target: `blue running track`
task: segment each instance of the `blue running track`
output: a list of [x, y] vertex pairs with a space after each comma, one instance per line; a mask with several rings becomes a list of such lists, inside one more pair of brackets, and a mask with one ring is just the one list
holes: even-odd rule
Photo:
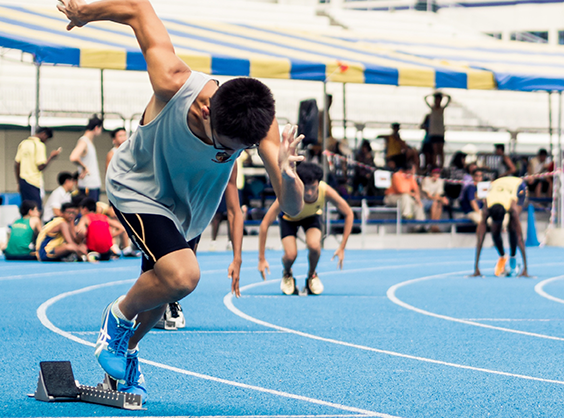
[[[121, 260], [100, 264], [68, 263], [0, 262], [0, 417], [107, 417], [112, 416], [307, 417], [564, 417], [564, 248], [534, 248], [529, 250], [530, 273], [537, 279], [494, 278], [495, 250], [485, 248], [481, 265], [485, 278], [467, 278], [473, 267], [474, 249], [348, 251], [344, 270], [338, 271], [329, 251], [323, 253], [318, 272], [326, 291], [320, 296], [283, 296], [279, 288], [281, 252], [267, 252], [273, 274], [263, 283], [256, 269], [257, 252], [244, 252], [242, 274], [242, 298], [232, 298], [226, 271], [231, 258], [229, 253], [199, 253], [202, 277], [195, 292], [182, 301], [188, 327], [177, 331], [153, 330], [142, 343], [140, 355], [150, 397], [147, 410], [134, 412], [85, 403], [44, 403], [25, 396], [35, 390], [41, 360], [71, 360], [76, 378], [81, 384], [96, 385], [103, 375], [92, 353], [104, 306], [128, 290], [138, 273], [140, 260]], [[302, 287], [307, 265], [306, 252], [301, 252], [293, 270]]]

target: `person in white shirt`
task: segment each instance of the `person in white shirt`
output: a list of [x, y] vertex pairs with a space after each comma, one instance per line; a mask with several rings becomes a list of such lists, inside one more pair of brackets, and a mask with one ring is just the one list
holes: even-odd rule
[[[440, 220], [442, 215], [443, 205], [448, 205], [448, 200], [444, 195], [444, 180], [440, 178], [441, 169], [436, 168], [431, 171], [431, 177], [426, 177], [422, 180], [421, 187], [421, 191], [423, 192], [425, 209], [430, 211], [431, 220]], [[440, 232], [438, 225], [433, 225], [431, 228], [431, 232]]]
[[61, 206], [65, 203], [70, 202], [72, 198], [71, 193], [74, 189], [76, 187], [78, 174], [74, 175], [69, 172], [61, 172], [58, 176], [58, 180], [59, 186], [51, 194], [45, 204], [42, 220], [45, 224], [56, 217], [61, 217], [62, 215]]
[[84, 135], [78, 139], [77, 144], [70, 155], [70, 161], [77, 165], [79, 173], [78, 184], [79, 191], [87, 196], [92, 198], [97, 202], [99, 199], [101, 184], [100, 170], [99, 169], [96, 149], [93, 142], [95, 138], [101, 134], [103, 129], [103, 121], [95, 115], [88, 121]]
[[112, 139], [113, 147], [107, 154], [106, 159], [106, 171], [114, 154], [114, 153], [128, 138], [125, 128], [121, 127], [111, 131], [110, 135]]

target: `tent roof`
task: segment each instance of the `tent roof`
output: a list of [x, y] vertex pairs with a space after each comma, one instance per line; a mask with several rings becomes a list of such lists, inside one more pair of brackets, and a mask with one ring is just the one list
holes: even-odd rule
[[[319, 34], [221, 22], [208, 22], [163, 18], [178, 55], [194, 69], [214, 75], [362, 83], [443, 88], [530, 90], [564, 90], [564, 52], [560, 49], [548, 48], [544, 45], [511, 45], [501, 42], [486, 42], [487, 47], [465, 43], [431, 42], [395, 39], [375, 39], [361, 40], [353, 35], [347, 39], [339, 39]], [[129, 70], [146, 70], [146, 64], [130, 28], [110, 22], [97, 22], [67, 33], [65, 17], [54, 8], [47, 9], [0, 5], [0, 47], [19, 50], [33, 54], [35, 61], [42, 64], [67, 65], [90, 68]]]

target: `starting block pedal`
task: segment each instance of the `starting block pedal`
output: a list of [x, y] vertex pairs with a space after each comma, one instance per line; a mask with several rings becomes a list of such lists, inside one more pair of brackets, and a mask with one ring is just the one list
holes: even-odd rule
[[74, 377], [70, 361], [46, 361], [40, 363], [40, 369], [37, 388], [34, 394], [29, 396], [41, 401], [48, 402], [71, 401], [81, 401], [109, 406], [131, 410], [143, 410], [141, 395], [117, 391], [115, 381], [106, 375], [104, 382], [95, 386], [88, 386], [79, 384]]
[[301, 296], [308, 296], [309, 294], [309, 288], [308, 290], [307, 286], [302, 287], [304, 288], [298, 290], [298, 295]]

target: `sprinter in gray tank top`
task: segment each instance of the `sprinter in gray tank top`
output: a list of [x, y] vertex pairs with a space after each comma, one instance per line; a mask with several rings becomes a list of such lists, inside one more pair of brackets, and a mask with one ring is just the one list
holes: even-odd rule
[[[117, 389], [138, 394], [147, 399], [143, 376], [138, 369], [138, 343], [161, 317], [167, 304], [182, 299], [194, 290], [200, 278], [200, 270], [193, 251], [185, 242], [198, 236], [210, 222], [225, 189], [229, 211], [232, 215], [232, 235], [234, 258], [227, 271], [232, 281], [232, 290], [238, 297], [243, 224], [236, 188], [234, 161], [243, 149], [257, 146], [282, 210], [291, 216], [298, 214], [303, 207], [303, 185], [295, 171], [295, 163], [302, 159], [296, 155], [296, 148], [302, 137], [295, 138], [295, 127], [286, 127], [281, 138], [274, 112], [274, 101], [268, 87], [253, 78], [236, 78], [221, 86], [204, 74], [192, 71], [176, 54], [167, 31], [147, 0], [103, 0], [87, 4], [77, 0], [60, 0], [57, 8], [69, 18], [68, 30], [96, 21], [111, 21], [130, 26], [135, 34], [145, 58], [154, 94], [144, 112], [138, 131], [117, 150], [109, 166], [106, 182], [109, 199], [129, 234], [144, 250], [143, 272], [127, 294], [109, 305], [105, 312], [95, 352], [100, 364], [109, 375], [119, 380]], [[146, 236], [156, 229], [152, 222], [166, 229], [158, 246]], [[186, 245], [169, 246], [171, 240]]]

